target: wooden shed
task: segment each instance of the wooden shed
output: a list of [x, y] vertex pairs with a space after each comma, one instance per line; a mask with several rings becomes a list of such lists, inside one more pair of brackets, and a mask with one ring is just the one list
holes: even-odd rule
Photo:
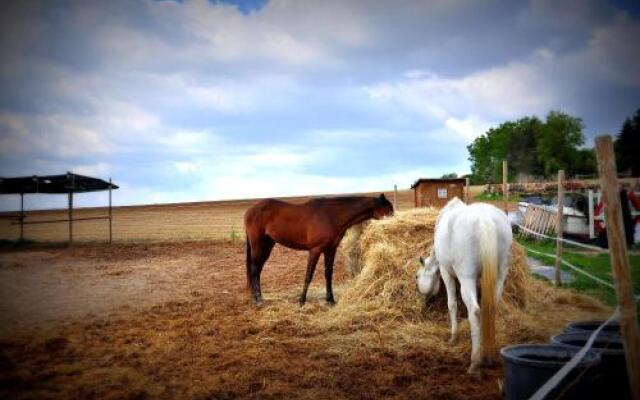
[[430, 206], [437, 207], [443, 207], [452, 198], [457, 197], [464, 201], [464, 189], [466, 181], [464, 178], [446, 179], [428, 179], [420, 178], [411, 187], [414, 191], [414, 203], [415, 207], [426, 207]]

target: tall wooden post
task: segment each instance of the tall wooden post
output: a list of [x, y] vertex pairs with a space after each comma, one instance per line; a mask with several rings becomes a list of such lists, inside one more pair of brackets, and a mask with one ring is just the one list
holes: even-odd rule
[[611, 135], [597, 137], [595, 141], [599, 176], [606, 221], [606, 227], [617, 300], [620, 311], [620, 326], [626, 357], [627, 370], [632, 398], [636, 400], [640, 400], [640, 331], [637, 319], [637, 309], [634, 297], [629, 260], [627, 253], [627, 246], [624, 232], [615, 159]]
[[20, 241], [23, 241], [24, 237], [24, 193], [20, 193], [20, 238], [19, 236]]
[[68, 224], [69, 236], [68, 240], [70, 244], [73, 242], [73, 191], [69, 189], [68, 196]]
[[112, 243], [112, 181], [110, 177], [109, 179], [109, 229], [109, 243]]
[[564, 202], [564, 170], [558, 170], [558, 191], [557, 195], [558, 201], [557, 207], [556, 236], [556, 249], [555, 272], [555, 282], [556, 286], [560, 286], [562, 284], [561, 277], [561, 262], [563, 250], [563, 238], [564, 216], [563, 212]]
[[67, 173], [68, 197], [68, 217], [69, 239], [69, 244], [73, 244], [73, 190], [74, 186], [73, 177], [70, 173]]
[[504, 210], [508, 215], [508, 198], [509, 194], [508, 181], [508, 164], [506, 160], [503, 160], [502, 177], [503, 175], [503, 194]]
[[468, 204], [470, 203], [470, 180], [467, 176], [467, 178], [465, 178], [465, 203]]
[[398, 210], [397, 201], [398, 193], [397, 189], [397, 185], [395, 183], [394, 186], [394, 192], [393, 203], [394, 211], [396, 211]]

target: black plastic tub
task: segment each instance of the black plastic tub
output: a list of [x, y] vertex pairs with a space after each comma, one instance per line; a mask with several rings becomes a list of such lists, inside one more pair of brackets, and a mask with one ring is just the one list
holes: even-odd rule
[[[591, 320], [587, 321], [577, 321], [569, 323], [565, 328], [565, 333], [591, 333], [597, 329], [601, 325], [606, 321], [600, 320]], [[615, 335], [620, 336], [620, 327], [618, 321], [613, 321], [606, 325], [600, 332], [603, 334]]]
[[[505, 399], [510, 400], [524, 400], [530, 397], [579, 351], [566, 346], [554, 345], [543, 345], [521, 344], [502, 348], [500, 352], [504, 362], [505, 388]], [[585, 399], [592, 398], [593, 391], [597, 384], [595, 370], [600, 361], [600, 356], [597, 352], [589, 351], [577, 366], [547, 395], [544, 399]]]
[[[625, 354], [622, 339], [618, 336], [604, 334], [606, 335], [598, 335], [592, 346], [592, 350], [600, 354], [601, 360], [598, 370], [600, 375], [600, 380], [599, 385], [601, 389], [601, 397], [615, 399], [629, 399], [631, 398], [627, 372]], [[552, 337], [552, 343], [572, 349], [580, 349], [585, 345], [591, 334], [589, 333], [569, 333], [557, 335]]]

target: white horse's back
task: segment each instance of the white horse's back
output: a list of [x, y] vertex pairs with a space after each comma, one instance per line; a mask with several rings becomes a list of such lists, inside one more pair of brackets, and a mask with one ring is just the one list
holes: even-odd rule
[[434, 240], [434, 250], [439, 263], [444, 266], [455, 267], [455, 276], [479, 277], [480, 269], [468, 267], [480, 264], [480, 239], [492, 240], [488, 236], [495, 235], [497, 261], [499, 266], [499, 275], [503, 277], [508, 266], [512, 236], [511, 227], [505, 214], [497, 208], [489, 204], [479, 203], [468, 205], [462, 203], [457, 206], [448, 210], [444, 210], [442, 215], [437, 225]]

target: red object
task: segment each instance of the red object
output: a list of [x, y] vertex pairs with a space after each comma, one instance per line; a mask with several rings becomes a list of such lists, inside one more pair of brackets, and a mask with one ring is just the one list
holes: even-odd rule
[[[628, 192], [628, 197], [631, 203], [636, 210], [640, 211], [640, 200], [633, 190]], [[634, 222], [637, 223], [635, 224], [640, 223], [640, 216], [635, 218]]]
[[595, 232], [600, 233], [604, 232], [605, 231], [604, 222], [600, 220], [596, 220], [595, 217], [600, 216], [602, 213], [604, 208], [604, 204], [601, 200], [596, 206], [594, 210], [594, 228]]

